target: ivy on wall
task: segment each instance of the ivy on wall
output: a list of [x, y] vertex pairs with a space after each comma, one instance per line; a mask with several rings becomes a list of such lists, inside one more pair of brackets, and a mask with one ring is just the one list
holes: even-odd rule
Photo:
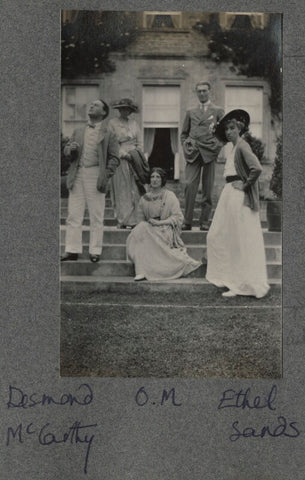
[[270, 183], [270, 187], [271, 191], [275, 194], [276, 198], [281, 199], [282, 199], [282, 180], [283, 160], [282, 139], [282, 135], [278, 137], [277, 141], [276, 154], [275, 158], [274, 167]]
[[115, 70], [115, 65], [109, 58], [110, 51], [124, 50], [129, 43], [133, 41], [137, 33], [136, 17], [134, 12], [112, 11], [79, 11], [76, 20], [66, 23], [62, 26], [61, 49], [62, 78], [72, 78], [83, 75], [98, 73], [111, 72]]
[[279, 118], [281, 117], [282, 93], [281, 56], [281, 14], [270, 14], [268, 25], [263, 29], [252, 28], [250, 22], [246, 28], [232, 28], [229, 30], [222, 30], [219, 24], [217, 15], [211, 15], [210, 23], [197, 22], [193, 28], [202, 33], [209, 38], [209, 57], [214, 61], [218, 63], [225, 62], [230, 62], [232, 72], [251, 77], [261, 77], [267, 80], [271, 88], [270, 103], [272, 113]]

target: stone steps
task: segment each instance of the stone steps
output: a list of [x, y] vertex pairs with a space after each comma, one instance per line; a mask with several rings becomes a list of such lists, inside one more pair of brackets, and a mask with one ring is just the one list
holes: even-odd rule
[[[61, 263], [61, 274], [67, 276], [71, 276], [75, 275], [79, 276], [84, 275], [88, 276], [92, 275], [97, 276], [109, 276], [107, 277], [116, 276], [134, 276], [134, 266], [129, 260], [101, 260], [97, 263], [93, 263], [88, 259], [80, 259], [77, 261], [66, 261]], [[277, 261], [269, 261], [267, 264], [267, 270], [268, 278], [281, 278], [281, 272], [282, 270], [281, 263]], [[206, 265], [202, 265], [188, 276], [192, 278], [205, 277], [206, 271]]]
[[[113, 218], [115, 217], [114, 212], [114, 210], [112, 206], [107, 206], [109, 207], [105, 207], [104, 216], [106, 218]], [[61, 218], [64, 219], [67, 217], [68, 210], [68, 206], [62, 206], [61, 209]], [[265, 208], [261, 208], [260, 214], [262, 220], [266, 220], [266, 210]], [[196, 207], [194, 210], [194, 218], [199, 218], [200, 214], [200, 207]], [[89, 214], [87, 209], [86, 207], [84, 218], [89, 218]], [[215, 209], [212, 209], [212, 215], [215, 211]]]
[[[113, 217], [109, 218], [105, 217], [104, 220], [104, 226], [116, 226], [117, 224], [117, 220]], [[199, 220], [198, 218], [194, 218], [193, 221], [193, 227], [199, 227]], [[83, 223], [83, 225], [87, 226], [90, 224], [89, 219], [89, 217], [85, 217]], [[266, 228], [267, 226], [267, 222], [265, 221], [261, 221], [261, 224], [262, 228]], [[60, 223], [61, 225], [65, 225], [66, 221], [65, 222], [65, 218], [61, 218]], [[211, 224], [212, 219], [211, 221], [210, 219], [208, 223]]]
[[[104, 226], [117, 226], [117, 221], [115, 217], [114, 210], [113, 208], [109, 206], [105, 208], [104, 219]], [[60, 221], [61, 225], [65, 225], [67, 215], [68, 211], [67, 206], [61, 206], [61, 216]], [[201, 211], [200, 208], [195, 208], [194, 210], [193, 227], [199, 226], [199, 219]], [[261, 219], [261, 224], [262, 228], [267, 228], [266, 210], [262, 209], [260, 213]], [[90, 225], [89, 218], [89, 214], [87, 208], [85, 211], [83, 225]], [[215, 210], [212, 210], [212, 217]], [[211, 218], [209, 222], [211, 224], [212, 220]]]
[[[201, 196], [199, 193], [196, 197], [195, 202], [195, 208], [199, 208], [201, 204]], [[112, 202], [110, 197], [106, 197], [105, 202], [105, 208], [112, 208]], [[61, 198], [61, 207], [63, 208], [67, 208], [68, 204], [68, 198]], [[185, 202], [184, 195], [180, 196], [178, 196], [180, 203], [181, 207], [183, 207], [185, 206]]]
[[[114, 214], [114, 210], [112, 206], [107, 206], [109, 207], [105, 207], [104, 213], [104, 217], [107, 218], [115, 218]], [[66, 206], [61, 206], [61, 219], [64, 220], [66, 219], [68, 212], [68, 207]], [[89, 218], [89, 214], [87, 209], [86, 208], [84, 218]]]
[[[115, 227], [106, 227], [104, 230], [104, 244], [125, 244], [128, 236], [130, 234], [130, 230], [122, 230]], [[183, 241], [186, 245], [191, 244], [198, 244], [202, 245], [206, 244], [207, 231], [200, 231], [198, 227], [194, 227], [191, 231], [183, 231], [181, 236]], [[263, 234], [264, 238], [265, 246], [269, 246], [273, 245], [277, 246], [281, 246], [281, 232], [270, 232], [263, 228]], [[89, 244], [89, 226], [83, 226], [82, 231], [82, 238], [83, 244]], [[66, 226], [62, 225], [60, 228], [60, 243], [63, 244], [65, 243], [65, 236]]]
[[[61, 198], [60, 201], [61, 208], [63, 212], [63, 213], [67, 211], [68, 202], [68, 198]], [[195, 209], [200, 209], [201, 205], [202, 198], [200, 193], [196, 195], [195, 204]], [[112, 202], [110, 196], [107, 196], [105, 200], [105, 209], [110, 208], [108, 209], [113, 209]], [[184, 209], [185, 205], [185, 201], [184, 194], [180, 194], [176, 196], [178, 196], [181, 208]], [[260, 206], [261, 212], [265, 212], [266, 210], [266, 203], [268, 203], [264, 200], [260, 200]], [[214, 207], [217, 203], [215, 199], [214, 205]]]
[[[126, 247], [126, 241], [131, 230], [116, 229], [116, 221], [110, 198], [106, 198], [106, 206], [105, 211], [103, 249], [101, 259], [97, 264], [89, 261], [89, 216], [87, 210], [85, 213], [82, 238], [83, 242], [83, 253], [76, 262], [62, 262], [61, 267], [62, 292], [92, 292], [97, 291], [130, 294], [132, 303], [132, 295], [136, 292], [161, 292], [165, 291], [178, 292], [189, 289], [201, 292], [203, 288], [207, 292], [214, 288], [205, 280], [206, 264], [202, 266], [186, 278], [171, 281], [153, 282], [134, 282], [134, 268], [131, 262], [127, 260]], [[266, 219], [265, 204], [261, 205], [261, 220], [265, 245], [269, 283], [280, 287], [282, 270], [281, 263], [282, 259], [281, 238], [281, 232], [270, 232], [266, 230]], [[190, 256], [197, 260], [201, 260], [206, 254], [206, 241], [207, 231], [199, 231], [198, 222], [200, 211], [200, 197], [198, 196], [194, 213], [194, 223], [192, 231], [182, 231], [182, 237]], [[61, 199], [61, 225], [60, 229], [61, 253], [64, 253], [65, 235], [65, 220], [67, 213], [67, 199]], [[185, 201], [182, 197], [181, 204]]]
[[[101, 258], [103, 260], [127, 260], [126, 244], [105, 244], [104, 242]], [[187, 244], [187, 250], [188, 254], [193, 258], [197, 260], [201, 260], [206, 254], [206, 245], [192, 244]], [[282, 251], [281, 247], [277, 246], [267, 246], [265, 249], [267, 262], [270, 261], [276, 261], [281, 262], [282, 255]], [[79, 259], [88, 259], [89, 251], [89, 244], [85, 244], [83, 247], [83, 254], [79, 255]], [[61, 254], [65, 253], [64, 252], [64, 245], [61, 245]]]
[[[62, 290], [63, 294], [71, 294], [81, 291], [85, 294], [90, 292], [113, 293], [117, 295], [124, 294], [148, 294], [154, 292], [178, 292], [185, 293], [190, 288], [193, 293], [201, 293], [204, 291], [215, 291], [215, 287], [208, 282], [204, 277], [196, 278], [185, 277], [169, 281], [149, 281], [135, 282], [131, 276], [104, 277], [98, 276], [72, 275], [62, 275], [61, 280]], [[281, 279], [277, 278], [269, 278], [269, 285], [281, 288]], [[147, 300], [143, 297], [143, 303]]]

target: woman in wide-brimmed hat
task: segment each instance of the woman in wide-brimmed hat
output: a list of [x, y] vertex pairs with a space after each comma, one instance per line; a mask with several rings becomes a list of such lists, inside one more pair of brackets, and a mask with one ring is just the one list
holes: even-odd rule
[[218, 287], [227, 287], [228, 290], [221, 294], [226, 297], [233, 297], [237, 295], [248, 295], [260, 298], [267, 294], [269, 288], [267, 277], [264, 243], [260, 222], [259, 205], [258, 178], [262, 171], [262, 168], [250, 145], [240, 136], [248, 130], [250, 118], [246, 111], [238, 109], [226, 114], [216, 127], [215, 134], [222, 142], [232, 142], [232, 148], [227, 158], [224, 171], [226, 183], [220, 197], [207, 238], [207, 280]]
[[130, 163], [131, 159], [131, 152], [137, 149], [142, 150], [140, 138], [140, 130], [136, 121], [129, 118], [131, 114], [138, 111], [137, 105], [130, 98], [124, 98], [113, 103], [112, 107], [119, 110], [119, 116], [110, 120], [108, 126], [109, 130], [115, 134], [119, 143], [120, 165], [117, 169], [111, 183], [112, 187], [112, 198], [115, 212], [118, 224], [118, 228], [131, 228], [137, 224], [136, 211], [140, 197], [139, 184], [137, 176]]

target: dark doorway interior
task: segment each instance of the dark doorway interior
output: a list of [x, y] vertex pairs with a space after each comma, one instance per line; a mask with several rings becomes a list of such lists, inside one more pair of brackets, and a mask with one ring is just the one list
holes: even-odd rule
[[232, 25], [231, 29], [238, 30], [244, 30], [249, 31], [253, 30], [253, 28], [251, 24], [251, 19], [250, 21], [249, 15], [236, 15], [236, 16]]
[[152, 26], [152, 28], [163, 28], [165, 27], [170, 28], [174, 28], [174, 26], [171, 15], [167, 15], [163, 14], [161, 15], [155, 15]]
[[156, 128], [153, 149], [151, 154], [149, 158], [149, 164], [151, 168], [156, 167], [160, 167], [166, 170], [169, 180], [174, 179], [174, 155], [171, 148], [170, 132], [170, 128]]

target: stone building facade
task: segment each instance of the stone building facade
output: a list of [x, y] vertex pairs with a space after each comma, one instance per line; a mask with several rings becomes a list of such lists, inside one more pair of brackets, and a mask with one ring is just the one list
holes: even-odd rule
[[[183, 181], [185, 164], [179, 138], [186, 109], [196, 106], [198, 102], [195, 90], [196, 82], [205, 79], [212, 84], [211, 98], [213, 102], [224, 107], [226, 112], [235, 108], [245, 108], [251, 115], [251, 133], [262, 140], [265, 145], [265, 156], [272, 162], [275, 151], [275, 138], [278, 133], [275, 129], [269, 105], [270, 85], [261, 78], [247, 78], [232, 72], [231, 66], [228, 62], [217, 63], [208, 57], [208, 40], [204, 35], [193, 28], [197, 21], [209, 22], [211, 14], [200, 12], [137, 12], [138, 32], [136, 39], [123, 51], [112, 53], [110, 58], [115, 62], [116, 71], [96, 76], [88, 76], [71, 80], [62, 79], [62, 127], [64, 136], [70, 136], [75, 127], [86, 121], [86, 105], [94, 98], [100, 97], [110, 103], [123, 97], [132, 98], [139, 106], [139, 113], [133, 115], [140, 125], [143, 137], [143, 147], [151, 165], [160, 165], [167, 169], [171, 179]], [[235, 21], [250, 22], [253, 28], [264, 28], [268, 23], [268, 14], [252, 14], [220, 13], [217, 18], [222, 29], [231, 29]], [[111, 110], [109, 118], [118, 114], [115, 110]], [[220, 164], [224, 154], [222, 150], [219, 159]]]

